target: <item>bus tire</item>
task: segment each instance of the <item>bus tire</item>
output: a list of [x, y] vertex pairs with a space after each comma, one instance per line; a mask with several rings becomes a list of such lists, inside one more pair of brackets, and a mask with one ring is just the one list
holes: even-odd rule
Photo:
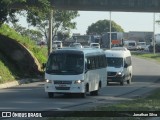
[[94, 91], [92, 91], [91, 90], [90, 95], [95, 96], [97, 96], [99, 93], [99, 88], [101, 88], [101, 80], [99, 83], [98, 89]]
[[52, 92], [48, 92], [48, 96], [49, 98], [53, 98], [54, 97], [54, 93]]
[[83, 93], [81, 93], [81, 97], [84, 98], [86, 98], [86, 95], [89, 90], [89, 85], [87, 83], [85, 86], [85, 92]]

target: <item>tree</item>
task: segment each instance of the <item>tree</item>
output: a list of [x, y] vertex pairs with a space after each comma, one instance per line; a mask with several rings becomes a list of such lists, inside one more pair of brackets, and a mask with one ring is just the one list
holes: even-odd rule
[[[76, 27], [76, 23], [71, 20], [75, 18], [80, 15], [78, 13], [77, 11], [68, 11], [58, 10], [54, 10], [53, 17], [53, 27], [52, 25], [53, 31], [53, 40], [56, 35], [57, 37], [58, 32], [62, 32], [60, 33], [65, 34], [67, 30], [69, 33], [70, 31], [70, 29], [74, 29]], [[48, 20], [49, 16], [47, 13], [45, 19], [40, 19], [38, 20], [37, 18], [36, 25], [34, 26], [38, 27], [38, 28], [45, 36], [47, 40], [48, 38], [48, 25], [49, 27], [48, 23], [49, 25]], [[34, 22], [27, 21], [30, 22], [33, 26], [34, 24], [32, 23], [36, 22], [32, 20], [34, 19], [29, 19], [33, 21]]]
[[37, 41], [37, 42], [42, 40], [43, 36], [41, 32], [37, 30], [29, 29], [24, 28], [26, 27], [22, 27], [22, 26], [15, 23], [15, 25], [14, 23], [12, 28], [17, 32], [23, 36], [26, 36], [35, 41]]
[[[45, 13], [49, 10], [50, 6], [50, 2], [49, 1], [51, 0], [1, 0], [0, 3], [0, 24], [1, 26], [4, 22], [8, 22], [8, 20], [13, 23], [17, 22], [18, 20], [18, 18], [16, 18], [16, 13], [18, 13], [22, 11], [23, 10], [25, 10], [29, 12], [32, 11], [32, 15], [33, 14], [36, 16], [42, 17], [44, 13]], [[29, 17], [28, 15], [27, 17]]]
[[9, 18], [10, 20], [10, 21], [15, 22], [18, 20], [15, 18], [15, 14], [16, 10], [14, 9], [10, 9], [10, 5], [14, 2], [11, 0], [1, 0], [0, 3], [0, 27], [5, 21], [6, 23]]
[[[105, 32], [110, 32], [110, 28], [109, 30], [110, 26], [110, 20], [100, 20], [95, 23], [93, 23], [88, 27], [87, 31], [87, 34], [99, 34], [99, 35]], [[121, 27], [121, 26], [117, 24], [113, 21], [111, 21], [111, 26], [112, 32], [124, 32], [124, 31]]]

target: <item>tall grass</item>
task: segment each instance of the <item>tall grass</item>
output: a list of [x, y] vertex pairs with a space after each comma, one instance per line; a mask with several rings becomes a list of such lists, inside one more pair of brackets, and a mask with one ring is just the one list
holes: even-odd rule
[[11, 38], [17, 41], [22, 44], [31, 51], [38, 60], [40, 63], [46, 62], [47, 58], [47, 48], [45, 47], [41, 47], [37, 46], [35, 41], [30, 39], [29, 37], [25, 36], [23, 36], [18, 33], [13, 29], [11, 28], [7, 25], [2, 25], [0, 29], [0, 34], [2, 34], [9, 37], [10, 38]]
[[143, 58], [155, 60], [158, 62], [160, 62], [160, 53], [152, 54], [154, 53], [146, 53], [136, 52], [132, 52], [132, 55]]
[[[35, 41], [30, 39], [29, 37], [23, 36], [18, 33], [13, 29], [11, 28], [7, 25], [2, 25], [0, 28], [0, 34], [7, 36], [10, 38], [11, 38], [17, 41], [21, 44], [22, 44], [36, 57], [40, 64], [44, 63], [45, 61], [46, 63], [47, 57], [47, 47], [43, 47], [37, 46]], [[8, 81], [12, 81], [16, 79], [16, 80], [20, 78], [21, 77], [23, 77], [22, 73], [19, 72], [21, 71], [17, 71], [14, 65], [15, 64], [11, 64], [10, 60], [0, 53], [0, 84], [3, 83], [7, 82]]]
[[5, 83], [7, 81], [11, 81], [15, 80], [16, 74], [17, 73], [13, 74], [10, 70], [11, 67], [13, 69], [14, 68], [2, 54], [0, 52], [0, 84], [3, 83]]

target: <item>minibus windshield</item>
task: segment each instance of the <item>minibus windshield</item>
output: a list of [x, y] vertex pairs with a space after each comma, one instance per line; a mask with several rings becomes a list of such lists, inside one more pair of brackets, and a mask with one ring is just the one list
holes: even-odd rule
[[50, 56], [47, 63], [46, 68], [46, 73], [50, 74], [59, 75], [73, 75], [82, 74], [84, 69], [84, 58], [83, 54], [79, 54], [67, 53], [61, 53], [57, 54], [54, 54], [50, 55]]
[[123, 67], [123, 58], [111, 57], [107, 57], [108, 68], [109, 67], [114, 67], [118, 68]]

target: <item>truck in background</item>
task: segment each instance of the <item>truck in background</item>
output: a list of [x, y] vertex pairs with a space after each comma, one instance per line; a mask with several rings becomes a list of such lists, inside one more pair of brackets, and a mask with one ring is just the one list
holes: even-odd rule
[[[160, 52], [160, 34], [156, 34], [155, 37], [155, 52]], [[151, 42], [151, 45], [149, 47], [149, 52], [153, 52], [153, 42]]]
[[135, 40], [124, 40], [123, 43], [124, 45], [123, 46], [127, 48], [129, 50], [137, 50], [137, 44]]
[[138, 42], [137, 45], [137, 50], [144, 50], [146, 47], [146, 42]]
[[[118, 46], [122, 46], [123, 42], [123, 32], [111, 32], [111, 39], [112, 47]], [[101, 46], [105, 48], [109, 48], [110, 46], [110, 32], [107, 32], [102, 34], [101, 42]]]

